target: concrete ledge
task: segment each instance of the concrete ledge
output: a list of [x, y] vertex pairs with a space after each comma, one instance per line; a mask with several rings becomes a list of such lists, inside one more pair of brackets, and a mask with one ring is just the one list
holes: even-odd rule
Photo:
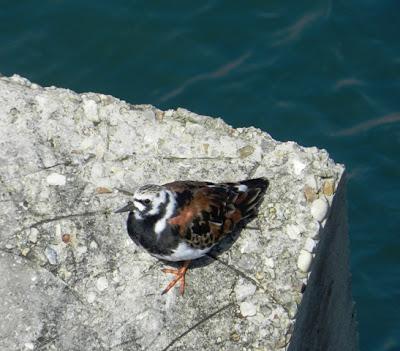
[[[148, 105], [132, 105], [103, 94], [77, 94], [66, 89], [43, 88], [16, 75], [0, 78], [0, 208], [2, 214], [0, 240], [0, 290], [3, 302], [0, 306], [0, 349], [45, 350], [357, 350], [356, 326], [350, 290], [344, 168], [330, 159], [326, 151], [315, 148], [304, 148], [292, 142], [280, 143], [256, 128], [234, 129], [221, 120], [197, 115], [183, 109], [162, 111]], [[182, 298], [174, 291], [163, 297], [159, 294], [169, 279], [159, 271], [163, 264], [137, 248], [127, 236], [124, 218], [110, 213], [129, 199], [125, 192], [145, 183], [162, 183], [178, 179], [232, 181], [258, 176], [269, 177], [271, 185], [257, 219], [250, 223], [228, 250], [216, 250], [212, 257], [200, 261], [189, 273], [186, 295]]]

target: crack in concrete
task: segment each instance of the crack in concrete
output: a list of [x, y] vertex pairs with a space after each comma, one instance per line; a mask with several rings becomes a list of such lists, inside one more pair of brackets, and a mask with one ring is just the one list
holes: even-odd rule
[[28, 176], [42, 172], [59, 166], [65, 166], [69, 165], [69, 162], [63, 162], [61, 163], [57, 163], [51, 166], [43, 167], [28, 173], [19, 175], [18, 176], [5, 179], [4, 178], [4, 182], [8, 182], [14, 180], [20, 179]]
[[[40, 350], [44, 349], [47, 346], [57, 340], [58, 336], [51, 338], [47, 338], [47, 339], [43, 337], [43, 341], [38, 342], [37, 345], [37, 349]], [[38, 337], [37, 341], [39, 339]]]
[[44, 219], [27, 226], [21, 228], [14, 232], [13, 235], [14, 237], [19, 234], [26, 230], [38, 227], [39, 226], [44, 224], [53, 222], [65, 219], [79, 217], [86, 217], [98, 215], [100, 214], [105, 215], [109, 214], [109, 210], [99, 210], [97, 211], [91, 211], [80, 213], [64, 215], [56, 216], [52, 218], [50, 218]]
[[68, 291], [78, 302], [84, 306], [86, 306], [86, 304], [78, 292], [51, 270], [46, 267], [46, 265], [42, 266], [37, 263], [36, 261], [29, 258], [21, 255], [16, 252], [10, 251], [6, 249], [0, 248], [0, 252], [2, 252], [6, 254], [21, 258], [27, 265], [33, 269], [33, 264], [37, 270], [38, 271], [43, 270], [51, 274], [57, 281], [61, 283], [62, 289], [64, 289]]
[[239, 276], [249, 281], [250, 282], [263, 292], [268, 294], [271, 301], [280, 306], [286, 312], [288, 316], [290, 315], [289, 310], [288, 308], [284, 306], [284, 304], [280, 302], [278, 298], [276, 298], [272, 291], [268, 289], [262, 285], [256, 280], [240, 270], [234, 266], [220, 259], [220, 258], [209, 253], [208, 256], [216, 261], [217, 261], [228, 268], [233, 271]]
[[162, 351], [166, 351], [178, 341], [195, 329], [204, 323], [218, 314], [231, 307], [234, 306], [234, 302], [230, 302], [212, 313], [208, 315], [190, 327], [182, 333], [173, 339]]
[[132, 338], [115, 345], [111, 346], [111, 350], [116, 348], [126, 346], [131, 344], [132, 343], [137, 344], [137, 341], [141, 340], [144, 337], [138, 337], [136, 338]]
[[82, 195], [84, 192], [88, 184], [89, 183], [85, 183], [84, 185], [79, 188], [77, 194], [72, 201], [72, 206], [75, 206], [80, 203], [81, 200], [82, 202]]
[[28, 227], [23, 229], [21, 230], [35, 228], [43, 224], [44, 224], [65, 219], [70, 218], [81, 217], [94, 216], [100, 214], [104, 214], [104, 215], [108, 214], [108, 211], [103, 210], [100, 210], [96, 211], [92, 211], [80, 213], [64, 215], [57, 216], [52, 218], [44, 219], [34, 223]]
[[217, 261], [228, 268], [236, 273], [236, 275], [237, 275], [249, 281], [253, 284], [258, 288], [264, 291], [266, 290], [254, 279], [255, 278], [250, 277], [240, 270], [234, 266], [224, 261], [218, 257], [212, 254], [208, 253], [207, 256], [208, 256], [216, 261]]

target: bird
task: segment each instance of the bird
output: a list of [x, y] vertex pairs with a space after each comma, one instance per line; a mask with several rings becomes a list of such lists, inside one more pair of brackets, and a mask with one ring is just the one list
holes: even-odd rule
[[143, 248], [153, 256], [161, 260], [183, 263], [179, 269], [164, 268], [162, 272], [176, 275], [162, 292], [163, 295], [180, 282], [179, 292], [183, 296], [185, 288], [185, 276], [191, 262], [204, 256], [225, 238], [237, 229], [255, 217], [269, 185], [269, 181], [265, 178], [256, 178], [235, 182], [218, 183], [186, 180], [175, 181], [161, 185], [147, 184], [140, 187], [133, 193], [133, 199], [128, 201], [127, 205], [115, 211], [115, 213], [129, 212], [127, 222], [127, 230], [130, 237], [136, 245]]

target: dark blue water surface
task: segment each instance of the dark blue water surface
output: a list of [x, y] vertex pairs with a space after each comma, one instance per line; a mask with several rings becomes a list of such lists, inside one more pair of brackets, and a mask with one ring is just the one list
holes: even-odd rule
[[371, 0], [257, 1], [88, 1], [67, 0], [15, 1], [2, 0], [0, 11], [0, 72], [6, 75], [17, 73], [39, 84], [66, 87], [80, 92], [92, 91], [110, 94], [134, 103], [149, 103], [165, 109], [181, 106], [202, 114], [221, 117], [235, 127], [255, 125], [280, 140], [294, 140], [304, 145], [326, 148], [335, 160], [346, 165], [349, 173], [348, 196], [352, 256], [353, 294], [357, 304], [361, 350], [400, 350], [400, 185], [400, 1]]

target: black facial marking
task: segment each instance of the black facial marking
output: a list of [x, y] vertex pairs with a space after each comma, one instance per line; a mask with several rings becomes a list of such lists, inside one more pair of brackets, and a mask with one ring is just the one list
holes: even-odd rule
[[149, 204], [150, 204], [151, 201], [148, 199], [140, 200], [142, 199], [136, 199], [134, 200], [144, 205], [145, 206]]
[[153, 208], [150, 200], [149, 199], [139, 200], [134, 200], [141, 203], [146, 207], [141, 213], [145, 218], [146, 221], [150, 223], [155, 223], [156, 221], [164, 216], [166, 212], [166, 208], [168, 205], [170, 201], [170, 196], [167, 192], [166, 195], [166, 200], [165, 202], [160, 204], [159, 207], [159, 211], [157, 214], [153, 215], [148, 215], [148, 214]]

